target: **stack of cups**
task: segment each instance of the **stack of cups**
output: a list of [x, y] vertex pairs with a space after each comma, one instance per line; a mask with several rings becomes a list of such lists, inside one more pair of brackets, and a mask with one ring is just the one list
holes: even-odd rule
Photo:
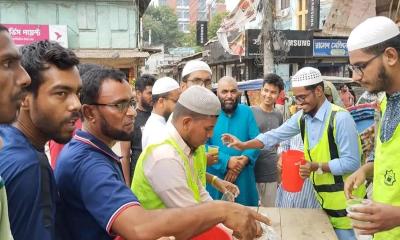
[[[346, 202], [347, 206], [346, 211], [349, 213], [356, 213], [354, 210], [354, 212], [352, 211], [352, 207], [362, 206], [363, 205], [368, 204], [368, 200], [365, 200], [361, 198], [355, 198], [353, 199], [348, 199]], [[372, 236], [370, 235], [360, 235], [357, 230], [358, 229], [354, 228], [355, 233], [358, 240], [372, 240]], [[362, 225], [366, 223], [367, 222], [351, 219], [352, 220], [352, 224]]]

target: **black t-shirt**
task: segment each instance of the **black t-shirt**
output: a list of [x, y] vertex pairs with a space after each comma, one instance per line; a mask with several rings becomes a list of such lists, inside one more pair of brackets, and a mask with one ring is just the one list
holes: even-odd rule
[[131, 140], [131, 152], [132, 150], [131, 157], [131, 176], [133, 176], [134, 168], [135, 170], [136, 163], [142, 151], [142, 141], [141, 143], [142, 135], [142, 130], [151, 114], [151, 111], [145, 111], [138, 109], [136, 109], [137, 113], [137, 115], [135, 119], [134, 128], [134, 132], [133, 136]]

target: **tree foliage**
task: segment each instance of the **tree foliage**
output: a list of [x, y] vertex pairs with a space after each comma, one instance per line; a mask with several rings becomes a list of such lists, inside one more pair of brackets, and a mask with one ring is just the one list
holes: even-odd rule
[[188, 33], [184, 33], [183, 37], [181, 40], [181, 45], [184, 47], [191, 47], [195, 49], [195, 52], [198, 52], [202, 50], [202, 48], [201, 46], [197, 46], [196, 30], [196, 26], [194, 25], [190, 25]]
[[161, 6], [157, 7], [149, 6], [146, 11], [143, 17], [143, 26], [144, 34], [143, 38], [147, 43], [149, 40], [149, 31], [151, 28], [151, 33], [152, 45], [164, 44], [165, 48], [166, 49], [179, 46], [180, 41], [183, 35], [178, 29], [178, 21], [177, 17], [172, 9], [166, 6]]
[[208, 25], [208, 39], [211, 39], [216, 36], [217, 31], [220, 27], [223, 19], [230, 13], [227, 12], [223, 12], [221, 13], [217, 13], [211, 20]]

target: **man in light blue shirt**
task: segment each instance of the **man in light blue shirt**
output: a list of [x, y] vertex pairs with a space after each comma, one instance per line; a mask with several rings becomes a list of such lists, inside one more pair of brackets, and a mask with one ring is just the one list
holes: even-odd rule
[[[259, 135], [255, 139], [245, 142], [241, 142], [234, 136], [227, 134], [223, 136], [223, 142], [229, 142], [228, 146], [241, 150], [252, 148], [271, 148], [282, 141], [287, 140], [302, 132], [305, 143], [305, 156], [308, 161], [305, 165], [300, 166], [300, 175], [304, 178], [311, 177], [321, 205], [330, 218], [331, 222], [334, 227], [339, 239], [355, 239], [354, 233], [351, 227], [349, 219], [346, 216], [345, 205], [345, 201], [343, 190], [343, 179], [349, 174], [357, 170], [360, 166], [360, 156], [359, 141], [355, 123], [350, 114], [327, 101], [324, 92], [324, 86], [319, 70], [311, 67], [305, 67], [297, 72], [292, 78], [292, 88], [297, 104], [301, 110], [294, 115], [280, 127]], [[343, 193], [340, 197], [342, 204], [339, 208], [328, 206], [330, 201], [322, 196], [327, 193], [336, 193]], [[331, 184], [327, 184], [332, 190], [320, 190], [320, 184], [314, 179], [319, 177], [325, 181], [332, 182]], [[322, 159], [327, 154], [330, 159]], [[336, 147], [330, 147], [330, 142]], [[335, 197], [335, 201], [339, 200]]]

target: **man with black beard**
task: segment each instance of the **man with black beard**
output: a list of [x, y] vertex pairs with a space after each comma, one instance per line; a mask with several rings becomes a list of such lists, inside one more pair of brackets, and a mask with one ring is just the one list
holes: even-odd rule
[[[11, 123], [16, 119], [19, 108], [26, 93], [25, 89], [30, 84], [31, 80], [29, 76], [21, 65], [21, 56], [19, 53], [17, 48], [13, 42], [7, 28], [0, 24], [0, 104], [0, 124], [7, 124]], [[0, 239], [8, 240], [13, 238], [11, 234], [8, 213], [6, 190], [4, 184], [4, 180], [0, 177]], [[1, 135], [0, 138], [0, 149], [2, 148], [3, 142]]]
[[[217, 163], [207, 168], [207, 172], [235, 184], [239, 187], [240, 193], [235, 202], [250, 206], [257, 206], [258, 202], [258, 197], [254, 173], [254, 168], [255, 162], [259, 154], [259, 150], [250, 150], [240, 151], [229, 148], [222, 143], [221, 139], [221, 135], [225, 133], [230, 133], [240, 138], [241, 140], [246, 141], [256, 137], [259, 133], [256, 121], [250, 108], [246, 105], [238, 104], [239, 93], [236, 80], [231, 77], [224, 77], [219, 80], [218, 85], [217, 94], [223, 110], [219, 116], [214, 129], [214, 133], [208, 144], [219, 146], [219, 159]], [[207, 185], [207, 190], [214, 199], [221, 199], [221, 193], [214, 189], [211, 185]]]
[[345, 184], [346, 196], [351, 197], [352, 190], [364, 182], [366, 178], [373, 178], [373, 201], [361, 206], [354, 207], [349, 215], [353, 219], [358, 220], [354, 227], [359, 229], [360, 234], [373, 234], [375, 240], [392, 239], [400, 239], [400, 187], [399, 182], [400, 167], [398, 163], [400, 156], [399, 148], [400, 144], [400, 40], [400, 32], [398, 27], [390, 18], [379, 16], [367, 19], [359, 25], [351, 32], [347, 44], [349, 52], [350, 69], [353, 73], [353, 80], [359, 83], [371, 93], [385, 92], [385, 97], [380, 106], [382, 115], [377, 127], [378, 131], [375, 138], [375, 155], [374, 162], [368, 162], [348, 178]]
[[106, 69], [89, 71], [82, 78], [83, 85], [80, 98], [82, 103], [83, 127], [64, 148], [60, 154], [55, 172], [55, 176], [61, 199], [59, 210], [64, 219], [65, 239], [85, 240], [90, 239], [114, 239], [117, 235], [125, 239], [156, 239], [163, 236], [174, 236], [178, 239], [187, 239], [204, 231], [221, 222], [241, 235], [245, 239], [254, 239], [257, 226], [255, 219], [268, 223], [268, 219], [245, 207], [232, 203], [215, 201], [190, 208], [148, 211], [141, 207], [136, 197], [125, 184], [120, 165], [120, 158], [110, 148], [118, 141], [125, 141], [131, 138], [134, 130], [133, 123], [136, 113], [134, 109], [135, 105], [131, 89], [124, 73], [118, 70]]
[[[55, 43], [47, 41], [41, 41], [20, 48], [22, 55], [21, 63], [31, 78], [31, 85], [27, 87], [28, 93], [22, 102], [17, 120], [12, 126], [1, 126], [0, 135], [4, 142], [4, 145], [0, 152], [0, 174], [4, 179], [7, 190], [11, 228], [15, 240], [36, 239], [51, 240], [56, 238], [55, 227], [55, 220], [57, 191], [52, 169], [46, 156], [44, 148], [46, 142], [53, 139], [59, 143], [66, 143], [71, 139], [74, 129], [74, 125], [79, 117], [80, 104], [78, 96], [81, 86], [81, 81], [77, 67], [79, 60], [73, 52]], [[18, 64], [17, 60], [11, 65]]]
[[142, 141], [141, 143], [143, 129], [149, 117], [150, 117], [153, 106], [152, 97], [152, 88], [156, 80], [155, 76], [148, 74], [143, 74], [136, 80], [135, 85], [135, 90], [137, 102], [136, 110], [137, 114], [134, 124], [134, 132], [132, 138], [126, 141], [121, 143], [122, 164], [123, 172], [126, 184], [130, 186], [136, 164], [137, 161], [142, 151]]
[[147, 145], [156, 143], [162, 140], [162, 133], [164, 132], [167, 121], [174, 109], [175, 105], [178, 100], [180, 93], [180, 87], [176, 80], [168, 77], [164, 77], [157, 80], [154, 85], [152, 90], [153, 110], [151, 114], [144, 127], [142, 134], [142, 149], [145, 149]]

